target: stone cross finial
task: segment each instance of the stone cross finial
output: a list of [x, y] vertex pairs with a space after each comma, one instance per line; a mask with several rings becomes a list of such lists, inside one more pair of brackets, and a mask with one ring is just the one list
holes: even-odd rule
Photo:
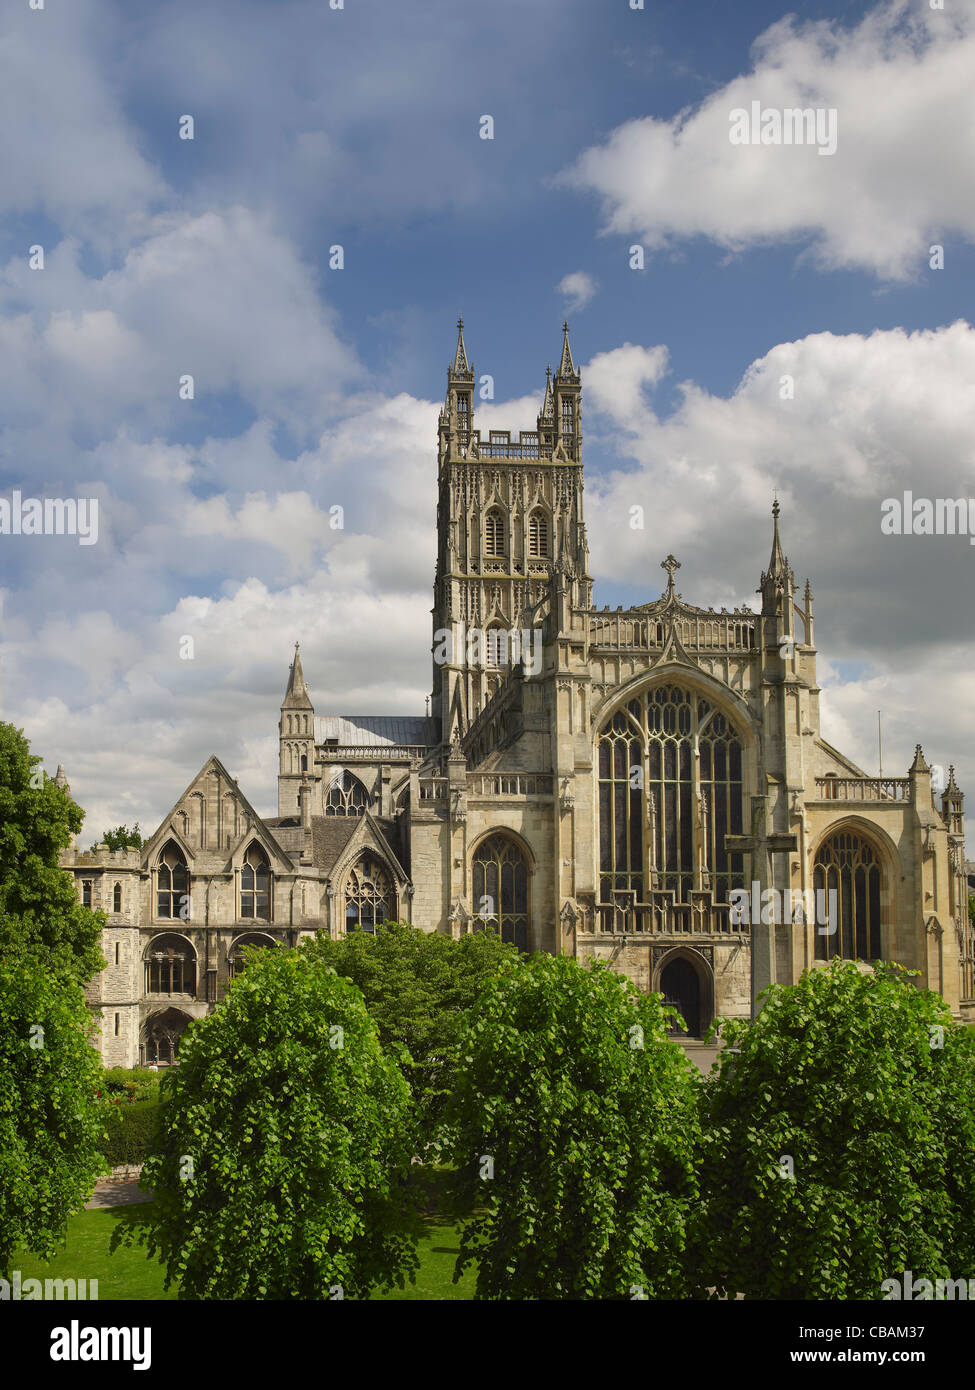
[[665, 560], [661, 562], [661, 567], [667, 571], [668, 575], [668, 592], [672, 592], [674, 588], [674, 572], [682, 566], [678, 560], [670, 553]]

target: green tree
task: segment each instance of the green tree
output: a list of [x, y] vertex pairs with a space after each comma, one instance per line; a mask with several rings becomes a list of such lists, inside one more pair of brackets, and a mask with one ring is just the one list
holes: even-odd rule
[[79, 904], [73, 880], [59, 867], [58, 858], [81, 828], [84, 814], [40, 768], [41, 759], [32, 754], [24, 734], [9, 724], [0, 724], [0, 953], [37, 947], [52, 973], [85, 984], [105, 966], [98, 947], [104, 918]]
[[102, 842], [109, 851], [117, 851], [129, 848], [141, 849], [144, 843], [140, 831], [138, 821], [131, 830], [125, 825], [120, 825], [114, 829], [105, 831], [102, 837]]
[[478, 1299], [615, 1299], [680, 1297], [684, 1290], [683, 1257], [686, 1229], [696, 1196], [695, 1151], [698, 1135], [696, 1083], [682, 1049], [665, 1034], [672, 1011], [663, 1008], [659, 995], [642, 995], [625, 979], [602, 964], [587, 970], [571, 958], [538, 955], [490, 983], [467, 1025], [456, 1084], [447, 1112], [455, 1125], [456, 1199], [465, 1220], [455, 1278], [471, 1263], [477, 1263]]
[[727, 1023], [720, 1029], [726, 1045], [704, 1090], [705, 1127], [698, 1257], [701, 1288], [765, 1299], [880, 1299], [882, 1282], [907, 1270], [926, 1278], [975, 1276], [975, 1191], [970, 1178], [975, 1149], [975, 1035], [955, 1024], [939, 995], [916, 989], [901, 967], [880, 963], [870, 970], [836, 958], [828, 967], [809, 970], [796, 985], [769, 989], [757, 1019]]
[[442, 933], [428, 933], [404, 923], [387, 922], [373, 934], [357, 930], [336, 941], [322, 934], [308, 947], [313, 956], [323, 960], [358, 987], [375, 1022], [384, 1048], [397, 1054], [414, 1096], [423, 1144], [432, 1143], [457, 1062], [461, 1025], [465, 1011], [473, 1006], [488, 982], [518, 961], [518, 952], [492, 932], [469, 933], [456, 940]]
[[[38, 949], [0, 953], [0, 1268], [6, 1275], [14, 1249], [21, 1245], [42, 1258], [50, 1258], [63, 1241], [67, 1219], [83, 1208], [105, 1163], [99, 1148], [105, 1129], [102, 1104], [96, 1099], [102, 1073], [99, 1057], [87, 1039], [92, 1020], [80, 984], [53, 977]], [[21, 938], [22, 930], [0, 921], [5, 939]]]
[[365, 1296], [374, 1285], [401, 1285], [417, 1264], [405, 1179], [410, 1163], [409, 1089], [395, 1063], [385, 1056], [359, 991], [303, 949], [270, 952], [256, 948], [245, 953], [246, 969], [235, 979], [221, 1008], [189, 1028], [181, 1044], [180, 1066], [163, 1077], [160, 1129], [143, 1175], [156, 1191], [150, 1223], [130, 1236], [160, 1256], [182, 1299], [319, 1299]]

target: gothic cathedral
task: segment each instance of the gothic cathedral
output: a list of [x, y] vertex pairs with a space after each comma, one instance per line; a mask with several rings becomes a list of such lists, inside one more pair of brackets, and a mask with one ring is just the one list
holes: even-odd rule
[[475, 422], [475, 378], [460, 327], [438, 431], [438, 549], [434, 586], [431, 702], [427, 717], [316, 715], [296, 647], [281, 711], [277, 816], [259, 817], [217, 756], [210, 757], [142, 850], [65, 853], [82, 901], [106, 912], [105, 969], [90, 987], [90, 1002], [102, 1018], [101, 1051], [108, 1065], [171, 1064], [188, 1021], [213, 1011], [240, 965], [244, 944], [294, 943], [317, 930], [335, 935], [394, 919], [453, 935], [492, 929], [520, 948], [601, 960], [678, 1006], [691, 1036], [700, 1036], [715, 1015], [747, 1016], [767, 984], [788, 982], [833, 956], [899, 961], [945, 998], [955, 1016], [975, 1021], [975, 986], [963, 836], [963, 799], [952, 774], [937, 787], [919, 745], [905, 777], [872, 778], [820, 737], [812, 590], [807, 580], [800, 604], [775, 505], [770, 559], [760, 581], [760, 606], [718, 610], [687, 603], [678, 588], [679, 561], [668, 554], [662, 595], [625, 611], [594, 608], [584, 517], [581, 386], [565, 327], [558, 371], [548, 375], [536, 431], [481, 433]]

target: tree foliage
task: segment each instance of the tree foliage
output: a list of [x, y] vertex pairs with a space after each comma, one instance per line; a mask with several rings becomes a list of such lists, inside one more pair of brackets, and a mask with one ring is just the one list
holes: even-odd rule
[[10, 724], [0, 724], [0, 951], [38, 948], [52, 973], [86, 983], [105, 966], [98, 947], [103, 918], [81, 905], [71, 878], [59, 867], [58, 857], [80, 830], [84, 814], [40, 768], [41, 758], [31, 754], [26, 737]]
[[440, 933], [428, 933], [404, 923], [387, 922], [373, 934], [357, 930], [336, 941], [320, 935], [308, 949], [358, 987], [376, 1024], [384, 1047], [397, 1053], [415, 1099], [424, 1144], [432, 1142], [457, 1062], [462, 1015], [473, 1006], [488, 982], [519, 960], [517, 951], [492, 932], [468, 933], [457, 940]]
[[[103, 1105], [96, 1097], [103, 1068], [88, 1038], [92, 1020], [80, 984], [53, 977], [38, 950], [4, 951], [0, 956], [0, 1269], [6, 1274], [14, 1248], [21, 1245], [42, 1258], [50, 1258], [63, 1241], [67, 1219], [83, 1208], [105, 1163], [100, 1150], [104, 1127]], [[0, 921], [6, 939], [20, 936], [20, 930]]]
[[141, 849], [144, 842], [140, 830], [138, 821], [131, 829], [124, 824], [103, 833], [102, 842], [109, 851], [118, 851], [130, 848]]
[[762, 1011], [753, 1022], [735, 1021], [721, 1027], [726, 1045], [704, 1090], [706, 1114], [699, 1258], [701, 1285], [748, 1297], [779, 1299], [880, 1299], [882, 1282], [910, 1268], [918, 1278], [975, 1277], [975, 1188], [970, 1179], [975, 1150], [975, 1034], [955, 1024], [939, 995], [916, 989], [900, 966], [879, 964], [870, 970], [836, 959], [828, 967], [807, 972], [796, 985], [767, 990]]
[[663, 1008], [659, 995], [640, 995], [627, 980], [601, 964], [588, 969], [569, 958], [537, 955], [491, 982], [468, 1021], [448, 1117], [455, 1123], [456, 1199], [465, 1219], [455, 1278], [476, 1262], [478, 1299], [616, 1299], [678, 1297], [684, 1291], [683, 1253], [690, 1212], [696, 1197], [695, 1148], [699, 1133], [695, 1081], [683, 1052], [665, 1033], [672, 1011]]
[[163, 1077], [160, 1127], [142, 1179], [156, 1190], [151, 1222], [137, 1234], [166, 1265], [167, 1287], [175, 1280], [183, 1299], [321, 1299], [364, 1296], [374, 1285], [402, 1284], [417, 1264], [404, 1180], [411, 1161], [408, 1088], [394, 1061], [386, 1057], [358, 990], [305, 950], [265, 951], [247, 950], [245, 971], [235, 979], [220, 1010], [190, 1026], [181, 1043], [180, 1066]]

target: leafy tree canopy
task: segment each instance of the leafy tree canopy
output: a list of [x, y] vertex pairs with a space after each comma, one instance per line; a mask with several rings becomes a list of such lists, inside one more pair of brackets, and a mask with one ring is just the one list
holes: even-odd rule
[[103, 918], [79, 904], [73, 880], [58, 866], [58, 857], [82, 827], [83, 813], [41, 769], [39, 757], [31, 754], [25, 735], [9, 724], [0, 724], [0, 951], [34, 948], [42, 949], [49, 968], [57, 974], [86, 983], [105, 966], [98, 949]]
[[942, 998], [916, 988], [900, 966], [880, 963], [870, 970], [838, 959], [825, 968], [810, 969], [795, 986], [770, 988], [757, 1019], [723, 1024], [726, 1045], [706, 1086], [700, 1249], [701, 1285], [748, 1297], [774, 1299], [881, 1299], [883, 1281], [908, 1269], [925, 1278], [975, 1277], [975, 1190], [970, 1177], [975, 1148], [975, 1033], [954, 1023]]
[[103, 833], [102, 842], [109, 851], [118, 851], [130, 848], [141, 849], [144, 842], [140, 831], [138, 821], [131, 829], [123, 824], [111, 830], [107, 830]]
[[[102, 1072], [101, 1063], [88, 1038], [92, 1022], [81, 985], [52, 976], [39, 950], [0, 953], [0, 1269], [6, 1277], [15, 1247], [22, 1246], [48, 1260], [64, 1240], [67, 1218], [83, 1208], [104, 1165], [100, 1147], [104, 1132], [103, 1106], [96, 1098]], [[23, 937], [22, 930], [3, 920], [0, 924], [4, 939]]]
[[373, 934], [357, 930], [336, 941], [322, 934], [308, 947], [313, 957], [323, 960], [359, 988], [378, 1027], [383, 1047], [397, 1053], [416, 1100], [425, 1142], [431, 1142], [456, 1065], [463, 1012], [472, 1007], [487, 983], [519, 960], [517, 951], [492, 932], [469, 933], [456, 940], [442, 933], [428, 933], [404, 923], [388, 922]]
[[456, 1200], [466, 1217], [455, 1278], [476, 1261], [478, 1299], [619, 1299], [678, 1297], [684, 1292], [683, 1257], [686, 1230], [696, 1196], [695, 1149], [699, 1134], [695, 1076], [680, 1047], [665, 1035], [672, 1011], [663, 1009], [659, 995], [640, 995], [628, 981], [602, 964], [587, 969], [570, 958], [537, 955], [490, 983], [468, 1022], [448, 1116], [455, 1126]]
[[327, 1299], [365, 1296], [374, 1285], [401, 1285], [417, 1264], [405, 1179], [411, 1161], [409, 1089], [394, 1061], [385, 1056], [359, 991], [304, 948], [288, 951], [252, 950], [218, 1011], [192, 1025], [182, 1039], [179, 1067], [164, 1075], [161, 1128], [143, 1175], [156, 1192], [149, 1224], [117, 1238], [141, 1240], [160, 1256], [182, 1299]]

